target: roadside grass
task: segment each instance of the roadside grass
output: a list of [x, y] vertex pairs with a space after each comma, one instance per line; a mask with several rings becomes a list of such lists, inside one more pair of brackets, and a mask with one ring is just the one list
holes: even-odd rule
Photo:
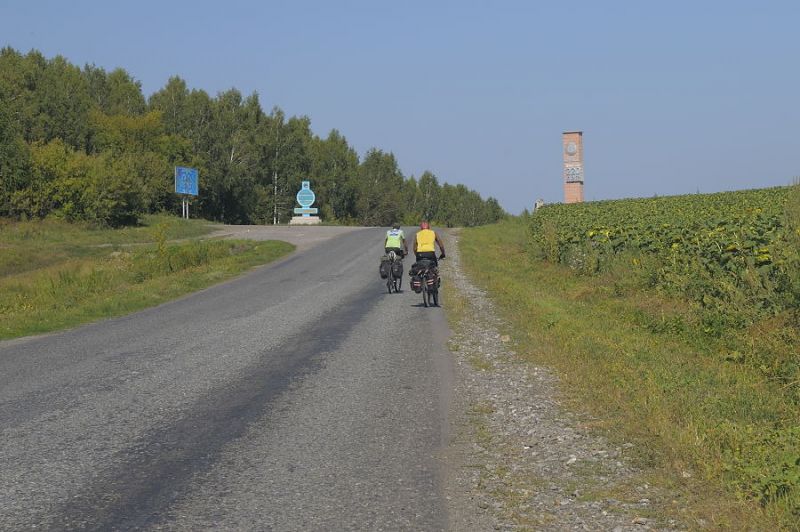
[[167, 215], [146, 215], [140, 226], [115, 229], [100, 229], [79, 223], [67, 223], [61, 220], [52, 219], [18, 222], [0, 219], [0, 278], [60, 264], [72, 259], [88, 258], [92, 257], [99, 258], [108, 254], [108, 248], [117, 249], [126, 246], [153, 242], [160, 238], [171, 240], [192, 238], [208, 234], [215, 229], [214, 224], [204, 220], [185, 220]]
[[3, 222], [0, 226], [0, 246], [3, 258], [0, 262], [0, 340], [63, 329], [105, 318], [119, 316], [159, 304], [230, 278], [255, 266], [270, 262], [294, 249], [291, 244], [276, 241], [202, 240], [195, 238], [215, 229], [209, 222], [197, 220], [186, 221], [165, 216], [147, 218], [142, 227], [113, 230], [98, 230], [54, 220], [15, 223]]
[[[745, 365], [730, 363], [720, 355], [724, 340], [697, 334], [690, 308], [685, 303], [634, 288], [622, 271], [594, 277], [577, 275], [565, 267], [530, 261], [526, 253], [526, 225], [514, 219], [492, 226], [464, 229], [459, 240], [462, 262], [471, 279], [489, 292], [503, 318], [509, 323], [511, 337], [521, 358], [555, 369], [561, 378], [563, 398], [573, 411], [589, 413], [593, 427], [615, 443], [634, 442], [634, 449], [628, 450], [650, 483], [676, 495], [668, 505], [656, 510], [697, 527], [714, 526], [739, 529], [798, 528], [798, 496], [796, 492], [762, 501], [745, 489], [743, 461], [751, 475], [769, 477], [771, 467], [780, 467], [782, 456], [791, 461], [798, 442], [791, 437], [800, 421], [797, 405], [760, 371]], [[760, 446], [751, 445], [754, 434], [786, 434], [785, 440], [762, 438]]]

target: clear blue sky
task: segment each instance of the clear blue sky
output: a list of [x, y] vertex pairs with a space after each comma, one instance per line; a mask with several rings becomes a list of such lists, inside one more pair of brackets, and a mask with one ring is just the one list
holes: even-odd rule
[[692, 193], [789, 184], [800, 172], [800, 29], [799, 1], [497, 1], [263, 1], [70, 1], [0, 0], [0, 43], [25, 52], [34, 47], [49, 57], [60, 54], [77, 64], [93, 63], [109, 70], [121, 66], [139, 80], [147, 97], [175, 74], [212, 94], [231, 87], [259, 94], [266, 112], [275, 104], [290, 114], [307, 114], [317, 135], [337, 127], [361, 155], [373, 146], [395, 153], [406, 176], [432, 170], [441, 180], [463, 184], [497, 198], [508, 211], [519, 212], [542, 196], [547, 202], [561, 201], [561, 131], [584, 130], [587, 199]]

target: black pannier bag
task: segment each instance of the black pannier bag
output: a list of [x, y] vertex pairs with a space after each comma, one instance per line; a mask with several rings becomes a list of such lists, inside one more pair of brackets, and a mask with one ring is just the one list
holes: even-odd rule
[[422, 276], [418, 275], [414, 275], [411, 279], [411, 286], [412, 290], [416, 293], [420, 293], [422, 290], [422, 286], [423, 280]]
[[399, 278], [402, 277], [403, 273], [403, 266], [402, 262], [399, 261], [395, 261], [392, 265], [392, 273], [395, 278]]
[[438, 277], [437, 272], [433, 269], [429, 269], [425, 278], [426, 283], [429, 289], [433, 289], [438, 288], [438, 283], [437, 285]]
[[409, 273], [412, 277], [419, 274], [418, 273], [426, 268], [430, 265], [429, 261], [423, 259], [422, 261], [416, 262], [411, 266]]
[[411, 267], [409, 273], [411, 277], [411, 288], [415, 293], [419, 293], [422, 291], [425, 280], [422, 274], [423, 271], [430, 266], [430, 261], [424, 260], [419, 262], [415, 262]]
[[383, 256], [379, 268], [380, 278], [384, 279], [388, 278], [391, 266], [390, 262], [386, 256]]

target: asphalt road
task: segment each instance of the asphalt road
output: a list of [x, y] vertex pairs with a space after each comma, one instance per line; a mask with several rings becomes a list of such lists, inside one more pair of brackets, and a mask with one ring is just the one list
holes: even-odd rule
[[127, 530], [131, 529], [322, 530], [441, 530], [448, 524], [442, 488], [441, 454], [446, 438], [446, 416], [451, 369], [445, 343], [447, 329], [441, 309], [421, 308], [421, 297], [410, 291], [389, 295], [376, 273], [384, 230], [366, 229], [342, 234], [240, 278], [150, 310], [61, 333], [0, 343], [0, 530], [41, 529]]

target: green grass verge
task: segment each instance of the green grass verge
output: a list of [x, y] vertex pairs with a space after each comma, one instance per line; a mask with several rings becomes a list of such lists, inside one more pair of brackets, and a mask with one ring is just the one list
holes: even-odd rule
[[166, 215], [149, 215], [144, 217], [140, 226], [115, 229], [97, 229], [85, 224], [64, 222], [56, 219], [16, 222], [0, 219], [0, 279], [12, 275], [58, 265], [73, 259], [100, 258], [108, 254], [110, 248], [118, 249], [165, 239], [170, 240], [193, 238], [207, 234], [215, 230], [217, 225], [204, 220], [186, 220]]
[[153, 217], [146, 220], [147, 226], [118, 230], [95, 230], [58, 221], [3, 223], [0, 227], [0, 244], [4, 257], [0, 267], [0, 340], [58, 330], [105, 318], [122, 315], [156, 305], [233, 277], [256, 266], [270, 262], [292, 251], [295, 246], [279, 241], [201, 240], [194, 238], [215, 229], [207, 221], [187, 221], [165, 217]]
[[486, 288], [509, 326], [519, 354], [532, 362], [556, 369], [562, 381], [564, 398], [575, 410], [587, 412], [598, 421], [593, 425], [614, 442], [632, 441], [636, 444], [638, 464], [652, 477], [651, 482], [678, 494], [670, 507], [660, 509], [687, 522], [740, 529], [797, 528], [800, 495], [795, 491], [760, 494], [752, 486], [782, 474], [798, 453], [797, 427], [800, 423], [798, 407], [765, 373], [748, 366], [729, 362], [718, 355], [720, 339], [698, 337], [691, 325], [691, 310], [685, 303], [626, 285], [624, 271], [602, 276], [580, 276], [565, 267], [530, 260], [526, 253], [526, 226], [521, 220], [509, 220], [500, 224], [464, 230], [459, 240], [463, 265], [473, 281]]

